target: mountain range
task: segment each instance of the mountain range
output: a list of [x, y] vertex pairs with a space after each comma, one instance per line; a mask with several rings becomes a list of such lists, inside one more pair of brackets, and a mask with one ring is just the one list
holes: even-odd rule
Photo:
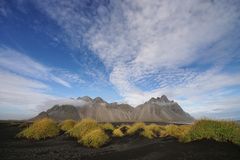
[[45, 117], [49, 117], [58, 121], [61, 121], [67, 119], [71, 119], [78, 120], [86, 118], [91, 118], [97, 120], [95, 121], [104, 122], [154, 122], [190, 123], [194, 121], [194, 118], [187, 113], [180, 107], [178, 103], [171, 101], [164, 95], [156, 98], [152, 98], [148, 101], [136, 107], [135, 108], [127, 104], [109, 103], [105, 101], [101, 98], [97, 97], [93, 99], [87, 96], [77, 98], [76, 100], [80, 102], [81, 105], [75, 105], [70, 103], [60, 104], [56, 104], [51, 108], [46, 111], [42, 112], [31, 120], [33, 120]]

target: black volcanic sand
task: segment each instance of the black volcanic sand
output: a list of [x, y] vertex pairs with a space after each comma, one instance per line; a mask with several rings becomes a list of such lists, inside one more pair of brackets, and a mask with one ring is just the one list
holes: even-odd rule
[[136, 160], [215, 160], [240, 160], [240, 146], [229, 143], [221, 143], [210, 140], [205, 140], [188, 143], [180, 143], [175, 139], [170, 137], [151, 140], [137, 136], [120, 138], [115, 138], [107, 145], [99, 149], [93, 149], [84, 147], [79, 144], [73, 139], [63, 134], [57, 137], [50, 139], [38, 141], [34, 141], [14, 138], [15, 136], [22, 128], [19, 127], [19, 123], [0, 123], [0, 159], [3, 160], [71, 160], [125, 160], [129, 159]]

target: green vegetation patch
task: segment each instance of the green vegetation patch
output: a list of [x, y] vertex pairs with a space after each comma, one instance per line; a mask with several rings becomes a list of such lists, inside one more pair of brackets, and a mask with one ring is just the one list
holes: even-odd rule
[[206, 120], [201, 120], [196, 122], [195, 122], [188, 133], [185, 137], [185, 141], [190, 141], [204, 139], [211, 139], [222, 142], [232, 142], [238, 144], [240, 144], [240, 126], [238, 123], [230, 121], [226, 121]]
[[43, 118], [45, 119], [41, 119], [34, 122], [33, 124], [26, 128], [17, 135], [17, 137], [23, 138], [32, 139], [38, 140], [47, 138], [57, 136], [59, 133], [59, 129], [57, 125], [53, 120], [48, 118]]

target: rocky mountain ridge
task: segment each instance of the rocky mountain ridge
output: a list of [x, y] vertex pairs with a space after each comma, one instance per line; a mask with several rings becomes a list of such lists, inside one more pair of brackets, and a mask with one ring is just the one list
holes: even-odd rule
[[41, 112], [38, 116], [34, 117], [33, 120], [45, 117], [49, 117], [54, 119], [60, 121], [67, 119], [71, 119], [78, 120], [86, 118], [91, 118], [97, 121], [102, 122], [139, 122], [137, 121], [146, 122], [166, 122], [183, 123], [187, 123], [191, 122], [195, 119], [184, 111], [176, 102], [168, 100], [168, 98], [164, 95], [156, 98], [152, 98], [148, 101], [143, 104], [139, 105], [135, 108], [127, 104], [109, 103], [105, 101], [100, 97], [97, 97], [93, 99], [87, 96], [82, 97], [78, 97], [77, 100], [85, 102], [81, 106], [77, 106], [66, 104], [59, 105], [57, 104], [52, 107], [45, 112]]

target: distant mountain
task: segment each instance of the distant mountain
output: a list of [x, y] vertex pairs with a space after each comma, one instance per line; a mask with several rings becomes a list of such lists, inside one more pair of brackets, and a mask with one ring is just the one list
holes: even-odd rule
[[136, 121], [147, 121], [154, 122], [158, 121], [167, 122], [189, 122], [193, 121], [193, 119], [188, 113], [184, 112], [182, 108], [177, 103], [173, 101], [169, 101], [167, 97], [164, 94], [162, 97], [152, 98], [147, 102], [136, 107], [134, 111], [134, 118], [132, 118]]
[[93, 99], [87, 96], [77, 98], [78, 101], [83, 101], [82, 106], [77, 106], [65, 104], [63, 105], [56, 104], [50, 109], [45, 112], [41, 112], [38, 116], [35, 117], [31, 120], [38, 119], [44, 117], [49, 117], [54, 119], [60, 121], [67, 119], [72, 119], [77, 120], [87, 118], [91, 118], [96, 120], [100, 122], [134, 122], [138, 121], [147, 122], [168, 122], [181, 123], [192, 122], [194, 119], [188, 113], [184, 112], [182, 108], [177, 103], [173, 101], [169, 101], [167, 97], [165, 95], [156, 98], [152, 98], [148, 101], [140, 105], [135, 108], [127, 104], [108, 103], [101, 98], [97, 97]]

